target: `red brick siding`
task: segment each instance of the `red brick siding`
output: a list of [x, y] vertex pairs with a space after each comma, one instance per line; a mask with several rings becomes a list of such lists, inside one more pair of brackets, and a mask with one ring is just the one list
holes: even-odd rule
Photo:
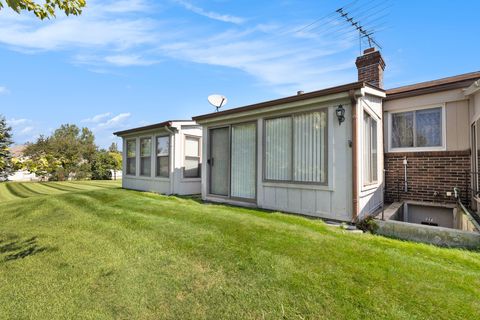
[[[462, 201], [468, 201], [469, 197], [464, 195], [466, 195], [465, 190], [469, 193], [470, 185], [470, 168], [471, 161], [469, 149], [464, 151], [422, 152], [394, 153], [385, 153], [385, 180], [386, 184], [385, 193], [385, 202], [392, 202], [399, 200], [433, 201], [442, 202], [455, 202], [454, 197], [447, 197], [445, 192], [453, 192], [454, 186], [460, 189]], [[404, 169], [403, 160], [407, 156], [407, 170], [408, 192], [404, 192]], [[434, 196], [434, 191], [438, 191], [438, 195]]]
[[385, 63], [381, 55], [378, 51], [368, 49], [364, 51], [364, 55], [357, 58], [356, 63], [357, 68], [358, 72], [358, 80], [366, 82], [374, 85], [381, 88], [383, 87], [383, 72], [385, 68]]

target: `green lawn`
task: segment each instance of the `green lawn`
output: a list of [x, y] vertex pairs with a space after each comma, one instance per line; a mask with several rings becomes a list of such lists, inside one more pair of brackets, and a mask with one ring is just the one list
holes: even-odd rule
[[115, 182], [69, 182], [37, 184], [0, 183], [0, 319], [7, 319], [264, 319], [378, 319], [480, 319], [480, 253], [436, 247], [399, 241], [376, 236], [356, 234], [325, 226], [322, 222], [289, 215], [216, 205], [204, 205], [194, 200], [118, 189]]

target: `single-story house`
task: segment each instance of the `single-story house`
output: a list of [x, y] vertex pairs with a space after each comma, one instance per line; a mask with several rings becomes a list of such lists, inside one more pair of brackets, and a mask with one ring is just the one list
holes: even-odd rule
[[202, 167], [202, 196], [203, 200], [276, 210], [338, 220], [349, 221], [370, 214], [379, 209], [383, 202], [383, 155], [379, 151], [383, 149], [383, 122], [382, 101], [387, 96], [381, 87], [385, 63], [378, 51], [370, 50], [357, 59], [359, 81], [353, 83], [242, 107], [193, 117], [203, 128], [203, 148], [206, 152]]
[[122, 188], [154, 192], [165, 194], [172, 194], [187, 195], [200, 193], [201, 177], [202, 133], [201, 127], [192, 120], [171, 120], [151, 125], [120, 131], [113, 133], [123, 139], [123, 155]]

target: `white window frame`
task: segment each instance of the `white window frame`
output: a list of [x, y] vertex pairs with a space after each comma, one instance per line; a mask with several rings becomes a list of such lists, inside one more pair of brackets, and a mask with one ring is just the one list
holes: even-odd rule
[[[137, 168], [137, 160], [138, 154], [137, 147], [138, 143], [136, 138], [126, 138], [125, 141], [125, 175], [130, 177], [134, 177], [137, 176], [138, 170], [140, 168]], [[130, 142], [134, 142], [135, 144], [135, 156], [133, 157], [128, 157], [128, 143]], [[135, 163], [135, 173], [132, 173], [134, 174], [128, 172], [128, 159], [134, 159]]]
[[[155, 163], [154, 170], [155, 171], [153, 174], [156, 179], [170, 179], [171, 171], [171, 167], [172, 159], [171, 154], [172, 148], [171, 143], [172, 145], [172, 136], [168, 134], [157, 134], [159, 135], [155, 135], [154, 142], [154, 159]], [[163, 157], [168, 157], [168, 175], [166, 176], [159, 175], [157, 171], [158, 163], [158, 157], [159, 159], [158, 152], [158, 138], [168, 138], [168, 156], [160, 156]]]
[[[191, 135], [187, 134], [184, 134], [184, 139], [183, 148], [184, 152], [183, 157], [183, 163], [182, 178], [187, 180], [194, 179], [201, 179], [202, 172], [201, 168], [202, 150], [202, 140], [200, 136]], [[198, 176], [193, 177], [189, 177], [185, 176], [185, 165], [187, 158], [198, 158], [199, 164], [198, 172]], [[186, 154], [186, 149], [187, 139], [196, 139], [198, 142], [198, 156], [190, 156]]]
[[[139, 150], [138, 159], [139, 157], [139, 168], [138, 175], [141, 177], [145, 178], [152, 177], [152, 156], [153, 152], [152, 147], [152, 136], [142, 136], [138, 138]], [[150, 139], [150, 175], [143, 175], [142, 172], [142, 158], [145, 158], [143, 157], [142, 156], [142, 140], [144, 139]]]
[[[330, 130], [330, 121], [331, 123], [329, 107], [322, 107], [298, 112], [281, 114], [269, 117], [263, 119], [263, 131], [262, 154], [263, 169], [262, 180], [263, 183], [270, 183], [291, 185], [329, 186], [330, 180], [330, 165], [331, 165], [329, 144]], [[325, 182], [320, 182], [304, 181], [294, 180], [293, 147], [293, 135], [294, 130], [293, 121], [294, 116], [305, 114], [315, 113], [316, 112], [324, 112], [326, 117], [325, 132], [325, 153], [324, 157], [325, 167]], [[290, 137], [292, 143], [290, 153], [291, 161], [291, 168], [290, 179], [286, 180], [282, 180], [268, 179], [266, 176], [266, 168], [267, 164], [266, 153], [266, 122], [269, 120], [279, 119], [277, 118], [290, 118], [292, 122]]]
[[[380, 118], [373, 112], [366, 108], [363, 108], [364, 113], [362, 113], [362, 117], [361, 121], [362, 125], [361, 135], [362, 143], [362, 155], [361, 153], [362, 159], [362, 184], [364, 188], [369, 188], [378, 185], [380, 180], [379, 170], [380, 164], [380, 153], [383, 157], [382, 149], [380, 143], [379, 135], [379, 131], [382, 130]], [[365, 157], [364, 152], [366, 152], [366, 148], [364, 136], [364, 118], [366, 112], [372, 119], [372, 120], [376, 122], [377, 148], [377, 157], [376, 180], [370, 182], [366, 182], [365, 161]]]
[[[426, 105], [427, 106], [415, 107], [407, 108], [399, 110], [392, 111], [388, 111], [388, 141], [387, 139], [388, 147], [388, 152], [417, 152], [440, 151], [446, 151], [446, 113], [445, 102], [440, 104]], [[432, 109], [435, 108], [442, 108], [442, 146], [426, 147], [416, 147], [394, 148], [392, 146], [392, 115], [394, 114], [414, 111], [428, 109]], [[414, 118], [414, 124], [416, 122]]]

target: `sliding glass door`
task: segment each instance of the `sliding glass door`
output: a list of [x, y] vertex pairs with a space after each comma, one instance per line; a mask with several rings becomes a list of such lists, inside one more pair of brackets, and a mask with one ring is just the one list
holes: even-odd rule
[[254, 200], [256, 196], [256, 123], [246, 123], [220, 128], [210, 129], [209, 133], [210, 135], [209, 157], [208, 161], [210, 173], [210, 194], [242, 199], [249, 200]]
[[229, 127], [222, 127], [224, 128], [212, 129], [210, 131], [210, 155], [208, 161], [210, 169], [210, 193], [216, 195], [229, 196], [229, 183], [230, 161], [230, 147], [229, 140], [230, 142]]
[[249, 199], [255, 199], [256, 195], [256, 127], [255, 123], [251, 123], [247, 124], [244, 124], [232, 126], [232, 142], [231, 181], [231, 196], [233, 197]]

